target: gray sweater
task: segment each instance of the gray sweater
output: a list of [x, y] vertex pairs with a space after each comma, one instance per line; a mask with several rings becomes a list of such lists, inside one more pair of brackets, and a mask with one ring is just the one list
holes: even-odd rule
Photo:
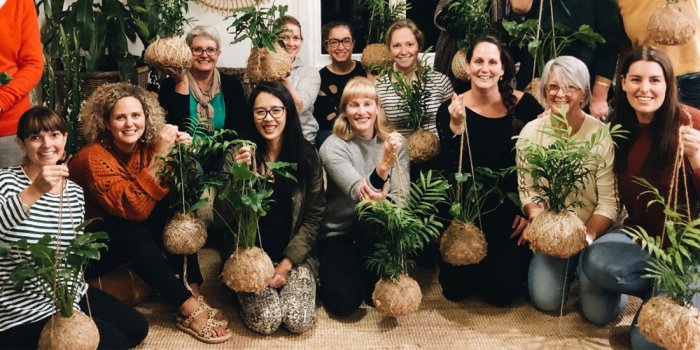
[[[349, 141], [345, 141], [332, 134], [323, 144], [320, 149], [320, 158], [327, 174], [327, 187], [325, 195], [326, 201], [324, 220], [321, 225], [319, 238], [338, 236], [348, 233], [351, 229], [357, 218], [355, 207], [359, 202], [357, 187], [363, 178], [371, 188], [372, 186], [369, 179], [382, 155], [384, 141], [375, 137], [369, 141], [356, 137]], [[403, 141], [399, 153], [398, 163], [400, 175], [395, 166], [390, 173], [388, 198], [395, 198], [401, 189], [409, 190], [409, 164], [405, 139]], [[378, 193], [381, 189], [372, 188]]]

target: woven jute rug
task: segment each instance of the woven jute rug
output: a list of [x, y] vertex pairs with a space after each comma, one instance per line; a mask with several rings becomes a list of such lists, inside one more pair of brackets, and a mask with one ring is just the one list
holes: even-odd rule
[[139, 305], [138, 309], [147, 316], [150, 324], [150, 333], [138, 349], [385, 349], [488, 349], [629, 349], [629, 327], [635, 312], [640, 305], [640, 299], [631, 298], [621, 316], [605, 328], [585, 322], [578, 308], [575, 295], [566, 304], [562, 316], [540, 312], [533, 307], [523, 298], [507, 308], [495, 308], [476, 298], [472, 298], [456, 303], [446, 300], [441, 293], [436, 270], [414, 269], [411, 274], [421, 285], [423, 296], [421, 307], [416, 313], [396, 319], [383, 317], [373, 308], [365, 307], [351, 316], [344, 318], [335, 318], [328, 315], [322, 307], [317, 308], [317, 322], [315, 328], [302, 335], [296, 335], [282, 329], [269, 336], [263, 336], [247, 329], [241, 322], [230, 292], [218, 279], [220, 260], [219, 255], [211, 249], [204, 249], [200, 254], [200, 262], [206, 280], [201, 290], [213, 306], [222, 309], [229, 319], [234, 336], [226, 343], [214, 345], [204, 344], [175, 328], [174, 310], [159, 297], [152, 297]]

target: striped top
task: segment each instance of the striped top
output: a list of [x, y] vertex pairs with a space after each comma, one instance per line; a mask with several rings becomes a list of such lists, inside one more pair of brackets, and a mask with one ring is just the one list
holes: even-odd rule
[[[69, 179], [64, 195], [62, 206], [62, 221], [59, 226], [59, 211], [61, 199], [59, 195], [47, 193], [31, 206], [29, 212], [24, 212], [18, 194], [32, 183], [20, 165], [0, 170], [0, 242], [13, 244], [22, 239], [26, 239], [29, 243], [34, 243], [48, 233], [54, 235], [61, 230], [62, 234], [60, 243], [62, 247], [67, 247], [74, 237], [73, 228], [83, 222], [84, 212], [83, 189]], [[9, 257], [0, 258], [0, 332], [19, 325], [38, 321], [54, 314], [56, 310], [51, 301], [44, 293], [36, 279], [27, 280], [23, 292], [15, 292], [9, 278], [10, 274], [17, 264], [17, 251], [13, 250]], [[74, 307], [78, 309], [78, 302], [87, 289], [87, 284], [84, 284], [75, 301]]]
[[[408, 114], [401, 110], [401, 97], [396, 93], [388, 74], [376, 79], [375, 84], [379, 100], [383, 108], [388, 121], [395, 127], [397, 131], [407, 138], [411, 135], [413, 130], [407, 128]], [[447, 76], [437, 71], [432, 70], [429, 74], [426, 89], [429, 93], [426, 103], [426, 107], [427, 117], [423, 119], [422, 127], [438, 136], [436, 124], [436, 116], [438, 109], [443, 102], [450, 99], [454, 91], [451, 82]]]

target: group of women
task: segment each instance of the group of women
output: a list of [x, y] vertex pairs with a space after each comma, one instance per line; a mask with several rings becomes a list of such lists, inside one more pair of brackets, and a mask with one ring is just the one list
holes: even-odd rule
[[[195, 121], [210, 130], [233, 129], [257, 146], [233, 149], [211, 163], [209, 170], [225, 172], [234, 163], [256, 166], [260, 172], [268, 171], [268, 161], [296, 162], [295, 181], [277, 177], [271, 184], [274, 202], [259, 223], [261, 241], [257, 242], [276, 264], [269, 287], [259, 293], [236, 293], [245, 326], [267, 335], [282, 327], [299, 334], [315, 326], [316, 288], [328, 313], [345, 317], [359, 308], [363, 301], [371, 306], [371, 292], [379, 276], [364, 264], [379, 238], [378, 228], [357, 218], [354, 207], [362, 200], [397, 200], [408, 189], [409, 167], [404, 116], [398, 114], [396, 94], [388, 77], [372, 81], [364, 77], [361, 65], [350, 58], [354, 42], [350, 25], [338, 22], [324, 28], [324, 44], [332, 62], [319, 73], [310, 73], [296, 55], [303, 39], [298, 21], [285, 17], [286, 35], [283, 39], [294, 64], [290, 77], [282, 82], [263, 82], [254, 87], [247, 103], [240, 82], [218, 73], [216, 64], [220, 49], [220, 38], [209, 27], [197, 27], [186, 37], [193, 54], [193, 67], [187, 71], [173, 71], [163, 84], [158, 101], [146, 91], [126, 83], [105, 85], [93, 93], [81, 111], [82, 135], [88, 144], [65, 166], [64, 162], [67, 128], [63, 119], [47, 108], [36, 107], [23, 115], [16, 135], [27, 157], [22, 165], [0, 171], [0, 240], [11, 243], [23, 238], [33, 241], [45, 233], [71, 230], [84, 218], [103, 217], [95, 229], [107, 231], [110, 240], [99, 261], [86, 267], [86, 277], [99, 276], [125, 262], [176, 310], [177, 328], [206, 343], [224, 342], [232, 336], [225, 314], [209, 305], [199, 288], [203, 280], [195, 253], [182, 266], [184, 257], [167, 253], [160, 238], [168, 215], [166, 197], [170, 190], [162, 176], [163, 160], [174, 144], [192, 142], [183, 128]], [[505, 201], [480, 221], [488, 243], [488, 256], [478, 264], [460, 267], [441, 262], [439, 280], [446, 298], [459, 301], [475, 293], [493, 305], [506, 306], [527, 290], [536, 308], [554, 312], [567, 292], [563, 276], [577, 272], [581, 287], [581, 305], [584, 316], [596, 325], [611, 322], [623, 308], [626, 294], [649, 298], [652, 288], [651, 281], [642, 278], [647, 254], [616, 227], [623, 205], [629, 215], [623, 225], [639, 225], [660, 236], [664, 217], [660, 207], [646, 207], [647, 199], [633, 179], [644, 176], [666, 196], [677, 144], [682, 143], [690, 181], [688, 191], [694, 199], [700, 195], [700, 112], [680, 105], [671, 64], [662, 51], [642, 46], [625, 58], [621, 68], [612, 122], [632, 132], [626, 139], [613, 141], [608, 136], [595, 149], [603, 161], [591, 168], [591, 177], [575, 193], [590, 205], [575, 212], [585, 224], [590, 246], [576, 257], [532, 254], [526, 246], [528, 223], [545, 209], [533, 200], [532, 178], [511, 174], [498, 183], [502, 192], [519, 192], [523, 207]], [[425, 126], [440, 137], [441, 154], [433, 164], [446, 173], [456, 173], [459, 164], [500, 170], [516, 165], [516, 134], [543, 145], [552, 142], [541, 130], [557, 114], [569, 122], [572, 138], [585, 139], [605, 125], [582, 110], [591, 93], [588, 68], [575, 57], [561, 56], [546, 64], [541, 92], [547, 103], [545, 111], [532, 95], [512, 89], [515, 65], [499, 40], [484, 36], [473, 43], [466, 56], [471, 89], [457, 96], [446, 76], [435, 72], [429, 76], [430, 99]], [[0, 259], [0, 346], [34, 347], [40, 330], [54, 311], [50, 299], [43, 297], [31, 280], [22, 292], [13, 291], [8, 277], [16, 262]], [[148, 329], [144, 317], [96, 288], [85, 287], [101, 337], [101, 347], [132, 347], [143, 341]], [[400, 20], [387, 31], [386, 44], [394, 58], [394, 68], [409, 77], [415, 74], [423, 35], [410, 20]], [[650, 344], [633, 328], [633, 347], [644, 348]], [[72, 217], [59, 222], [51, 214], [59, 212]], [[83, 292], [75, 307], [85, 308]], [[470, 142], [462, 143], [459, 136], [465, 134]], [[314, 104], [320, 114], [311, 115]]]

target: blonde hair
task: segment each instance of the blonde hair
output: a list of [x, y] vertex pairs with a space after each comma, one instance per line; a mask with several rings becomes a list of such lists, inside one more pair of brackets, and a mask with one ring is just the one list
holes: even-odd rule
[[391, 48], [391, 42], [393, 33], [398, 30], [404, 28], [410, 29], [416, 40], [418, 44], [419, 50], [422, 50], [424, 42], [424, 34], [417, 26], [412, 20], [404, 18], [405, 19], [400, 19], [393, 23], [388, 29], [386, 33], [385, 40], [385, 44], [387, 48]]
[[79, 117], [82, 125], [81, 130], [83, 136], [86, 142], [91, 143], [105, 140], [112, 136], [107, 127], [112, 110], [115, 104], [121, 99], [127, 97], [135, 97], [141, 104], [143, 109], [146, 122], [144, 133], [141, 138], [141, 141], [150, 144], [154, 143], [158, 132], [165, 124], [165, 112], [159, 104], [156, 98], [143, 88], [127, 83], [117, 83], [105, 84], [96, 89], [87, 100], [80, 112]]
[[[353, 77], [346, 85], [343, 91], [339, 106], [339, 115], [334, 124], [332, 134], [346, 141], [353, 139], [356, 135], [349, 122], [348, 117], [345, 112], [348, 104], [353, 98], [364, 97], [374, 99], [379, 107], [380, 104], [375, 87], [371, 80], [365, 77]], [[395, 130], [387, 121], [382, 108], [378, 108], [374, 126], [374, 131], [379, 139], [384, 140], [389, 136], [387, 135]]]
[[186, 36], [186, 43], [190, 48], [195, 37], [201, 36], [212, 40], [216, 43], [217, 49], [221, 48], [219, 32], [212, 26], [208, 25], [198, 25], [193, 28]]

